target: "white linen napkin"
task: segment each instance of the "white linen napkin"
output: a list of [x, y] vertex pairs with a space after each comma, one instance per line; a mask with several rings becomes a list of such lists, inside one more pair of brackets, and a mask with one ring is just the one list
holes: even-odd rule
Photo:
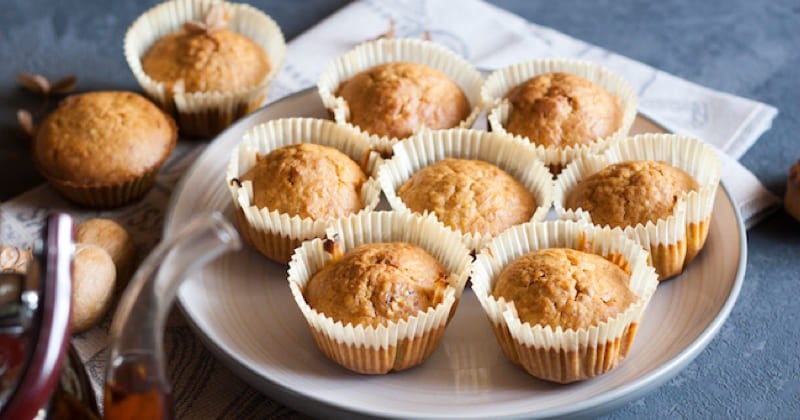
[[[461, 0], [456, 7], [446, 0], [394, 1], [367, 0], [353, 3], [337, 12], [290, 43], [285, 67], [278, 76], [269, 101], [315, 84], [317, 76], [328, 61], [359, 43], [386, 31], [390, 16], [396, 21], [396, 35], [418, 37], [427, 29], [434, 41], [444, 44], [482, 68], [491, 69], [534, 57], [578, 57], [598, 62], [624, 75], [636, 88], [640, 96], [640, 111], [669, 130], [702, 138], [722, 151], [723, 179], [738, 204], [749, 227], [778, 203], [778, 199], [766, 190], [752, 174], [735, 160], [768, 128], [777, 111], [770, 106], [705, 88], [543, 27], [532, 24], [512, 14], [477, 0]], [[256, 418], [295, 417], [294, 413], [244, 384], [209, 353], [192, 333], [181, 316], [173, 312], [165, 332], [165, 345], [178, 418]], [[78, 211], [44, 184], [0, 205], [0, 243], [26, 246], [38, 233], [49, 210], [68, 211], [82, 218], [103, 217], [115, 219], [127, 227], [136, 239], [139, 257], [144, 257], [160, 239], [163, 214], [176, 183], [201, 150], [197, 143], [181, 143], [161, 171], [154, 189], [140, 202], [119, 210], [102, 212]], [[72, 341], [86, 365], [100, 399], [107, 354], [107, 332], [111, 316], [107, 316], [99, 326], [76, 337]]]
[[352, 3], [292, 41], [288, 52], [285, 69], [278, 76], [274, 93], [277, 97], [315, 84], [319, 74], [330, 60], [361, 42], [376, 37], [387, 30], [390, 17], [396, 22], [396, 37], [421, 37], [426, 30], [434, 42], [443, 44], [481, 68], [491, 70], [529, 59], [549, 57], [572, 57], [596, 62], [619, 73], [631, 83], [639, 95], [639, 111], [671, 132], [688, 135], [704, 140], [721, 151], [722, 178], [737, 204], [749, 229], [779, 203], [779, 199], [765, 189], [752, 173], [736, 161], [769, 127], [778, 110], [772, 106], [706, 88], [550, 29], [528, 22], [520, 17], [479, 0], [461, 0], [455, 8], [452, 2], [444, 0], [412, 1], [389, 1], [367, 0]]

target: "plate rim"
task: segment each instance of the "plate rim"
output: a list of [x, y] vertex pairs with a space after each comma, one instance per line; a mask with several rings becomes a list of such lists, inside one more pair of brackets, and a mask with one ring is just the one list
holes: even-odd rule
[[[650, 392], [678, 374], [700, 354], [717, 334], [729, 316], [739, 296], [745, 276], [748, 248], [747, 250], [746, 230], [741, 213], [725, 183], [720, 179], [720, 186], [733, 210], [737, 224], [740, 252], [735, 278], [729, 294], [719, 312], [694, 341], [675, 356], [641, 378], [569, 406], [550, 408], [542, 411], [507, 414], [494, 418], [508, 418], [522, 416], [531, 416], [538, 418], [597, 415], [621, 406]], [[180, 310], [191, 329], [209, 351], [238, 377], [269, 397], [298, 411], [306, 412], [307, 405], [300, 406], [300, 402], [313, 402], [320, 410], [313, 411], [334, 414], [346, 414], [352, 416], [375, 416], [399, 418], [403, 414], [367, 409], [357, 409], [341, 404], [334, 404], [279, 384], [272, 379], [254, 373], [233, 356], [227, 353], [198, 326], [185, 308], [179, 292], [176, 301]], [[269, 103], [236, 122], [209, 141], [202, 152], [198, 153], [189, 167], [180, 178], [170, 196], [164, 215], [162, 239], [168, 236], [178, 198], [185, 190], [187, 181], [199, 167], [198, 163], [208, 152], [211, 146], [232, 131], [238, 129], [267, 109], [293, 99], [313, 93], [317, 89], [308, 87]], [[427, 416], [431, 418], [452, 418], [446, 415]], [[640, 115], [660, 127], [658, 123], [641, 114]], [[458, 418], [469, 418], [461, 414]]]

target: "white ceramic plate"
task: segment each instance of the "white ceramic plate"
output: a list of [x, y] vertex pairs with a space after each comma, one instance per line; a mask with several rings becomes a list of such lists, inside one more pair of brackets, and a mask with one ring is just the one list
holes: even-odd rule
[[[179, 291], [179, 301], [193, 328], [220, 360], [256, 388], [291, 407], [310, 414], [327, 416], [339, 414], [391, 417], [466, 418], [521, 416], [542, 417], [601, 414], [648, 392], [678, 373], [705, 348], [731, 311], [743, 281], [746, 255], [744, 229], [741, 219], [726, 190], [722, 187], [717, 197], [709, 237], [704, 250], [683, 275], [660, 285], [648, 309], [629, 357], [616, 370], [592, 380], [566, 386], [537, 381], [506, 360], [474, 295], [468, 290], [439, 347], [423, 365], [408, 371], [382, 376], [365, 376], [351, 373], [326, 359], [315, 345], [307, 327], [290, 294], [283, 266], [270, 262], [249, 248], [226, 256], [206, 267], [200, 275], [186, 281]], [[293, 116], [326, 117], [315, 90], [307, 90], [270, 105], [238, 122], [212, 142], [187, 172], [172, 198], [165, 225], [165, 237], [200, 210], [221, 210], [233, 222], [231, 199], [223, 178], [230, 152], [247, 128], [270, 119]], [[639, 117], [634, 132], [661, 130]]]

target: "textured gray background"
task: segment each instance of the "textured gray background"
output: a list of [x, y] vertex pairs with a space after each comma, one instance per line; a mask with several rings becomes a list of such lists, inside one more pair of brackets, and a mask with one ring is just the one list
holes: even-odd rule
[[[657, 1], [639, 0], [595, 1], [568, 0], [548, 1], [494, 0], [496, 4], [529, 19], [703, 85], [772, 104], [781, 110], [772, 127], [741, 160], [775, 193], [783, 195], [788, 167], [800, 157], [800, 81], [800, 0], [763, 0]], [[779, 211], [748, 232], [749, 255], [746, 280], [737, 305], [716, 339], [687, 369], [659, 389], [611, 414], [609, 418], [687, 417], [692, 418], [800, 418], [800, 305], [796, 291], [800, 282], [800, 224]], [[18, 71], [29, 71], [55, 77], [74, 73], [80, 77], [79, 90], [138, 88], [122, 57], [121, 42], [128, 24], [155, 1], [106, 1], [1, 0], [0, 9], [0, 200], [5, 200], [42, 182], [31, 165], [27, 142], [15, 129], [15, 110], [21, 107], [33, 108], [39, 103], [17, 88], [13, 75]], [[253, 1], [249, 1], [275, 18], [289, 40], [347, 2], [340, 0], [286, 1]]]

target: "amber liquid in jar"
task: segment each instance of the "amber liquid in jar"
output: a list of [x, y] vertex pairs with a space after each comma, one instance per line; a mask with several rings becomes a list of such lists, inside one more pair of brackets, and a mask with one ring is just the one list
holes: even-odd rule
[[126, 357], [115, 369], [113, 377], [107, 381], [104, 391], [104, 418], [112, 420], [131, 420], [135, 419], [172, 420], [174, 416], [169, 389], [158, 378], [152, 361]]

